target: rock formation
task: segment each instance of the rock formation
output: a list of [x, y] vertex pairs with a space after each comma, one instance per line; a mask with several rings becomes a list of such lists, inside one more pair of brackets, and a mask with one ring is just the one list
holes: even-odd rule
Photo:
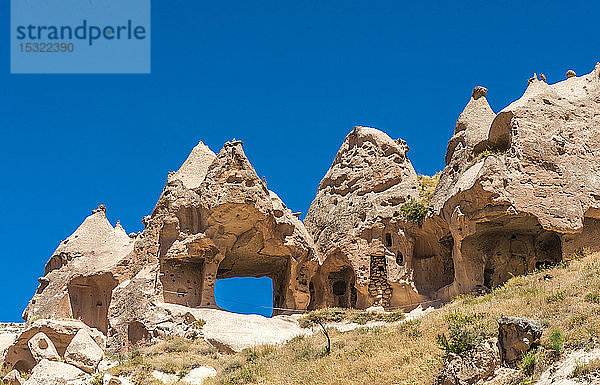
[[[323, 180], [303, 224], [257, 174], [244, 153], [241, 141], [228, 141], [217, 155], [200, 142], [177, 172], [171, 172], [152, 214], [143, 218], [144, 232], [128, 236], [118, 222], [113, 228], [106, 218], [104, 205], [97, 208], [70, 237], [62, 241], [49, 260], [37, 291], [22, 315], [30, 324], [6, 350], [4, 362], [20, 370], [30, 370], [43, 361], [45, 367], [57, 367], [50, 342], [62, 358], [76, 333], [83, 330], [67, 355], [68, 361], [91, 373], [101, 356], [86, 334], [104, 349], [104, 336], [111, 352], [120, 352], [170, 334], [189, 335], [201, 308], [217, 308], [213, 289], [217, 279], [236, 277], [270, 277], [273, 281], [274, 313], [332, 306], [365, 308], [373, 306], [411, 308], [423, 303], [447, 300], [459, 294], [485, 292], [511, 277], [558, 261], [584, 248], [600, 249], [600, 79], [600, 63], [590, 74], [578, 77], [571, 70], [564, 81], [551, 85], [533, 75], [523, 96], [495, 115], [486, 99], [487, 88], [477, 86], [457, 122], [447, 148], [446, 165], [430, 201], [419, 194], [423, 186], [407, 156], [408, 144], [373, 128], [357, 127], [348, 134]], [[82, 321], [54, 321], [40, 318], [76, 318]], [[286, 330], [283, 319], [276, 320]]]

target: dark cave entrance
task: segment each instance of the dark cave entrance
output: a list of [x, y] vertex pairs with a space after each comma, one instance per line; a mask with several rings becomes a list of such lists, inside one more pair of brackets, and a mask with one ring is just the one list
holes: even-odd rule
[[70, 281], [67, 288], [69, 295], [72, 317], [76, 319], [81, 319], [86, 325], [96, 328], [106, 334], [108, 330], [108, 311], [110, 304], [113, 289], [117, 286], [117, 282], [110, 272], [86, 277], [80, 276], [75, 278]]

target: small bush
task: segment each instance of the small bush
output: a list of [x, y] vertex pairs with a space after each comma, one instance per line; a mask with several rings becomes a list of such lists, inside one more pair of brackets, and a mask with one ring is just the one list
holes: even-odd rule
[[192, 328], [193, 327], [197, 329], [201, 329], [206, 325], [206, 321], [202, 319], [198, 319], [192, 324]]
[[560, 330], [556, 329], [554, 330], [553, 330], [549, 337], [550, 342], [549, 346], [553, 351], [557, 353], [561, 353], [563, 349], [563, 343], [565, 338], [563, 334]]
[[410, 199], [409, 201], [403, 204], [400, 208], [401, 215], [409, 221], [420, 224], [425, 218], [429, 211], [428, 207], [422, 203], [414, 199]]
[[546, 300], [549, 304], [550, 303], [562, 302], [565, 298], [565, 292], [563, 291], [561, 291], [547, 297], [546, 296]]
[[590, 303], [596, 304], [600, 304], [600, 294], [598, 293], [590, 293], [585, 296], [585, 300]]
[[530, 351], [522, 357], [521, 363], [520, 367], [524, 374], [529, 375], [533, 373], [537, 359], [535, 352], [531, 351]]
[[571, 376], [577, 378], [586, 376], [596, 372], [600, 371], [600, 359], [591, 359], [588, 363], [576, 362], [576, 366]]
[[437, 336], [437, 343], [444, 352], [446, 356], [451, 353], [458, 354], [462, 354], [470, 351], [479, 346], [483, 343], [483, 338], [476, 332], [468, 328], [465, 324], [460, 323], [456, 323], [449, 326], [449, 335], [447, 338], [445, 334], [441, 334]]

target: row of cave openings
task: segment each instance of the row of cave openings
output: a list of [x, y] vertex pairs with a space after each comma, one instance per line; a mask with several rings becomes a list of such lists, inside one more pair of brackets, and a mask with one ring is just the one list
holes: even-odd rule
[[[503, 283], [512, 275], [517, 275], [558, 262], [562, 259], [561, 240], [556, 233], [533, 226], [527, 232], [517, 226], [512, 228], [488, 226], [486, 230], [462, 241], [462, 250], [468, 253], [475, 264], [483, 270], [481, 285], [490, 288]], [[371, 256], [369, 269], [370, 277], [368, 292], [375, 302], [387, 306], [391, 305], [392, 289], [388, 281], [388, 272], [394, 262], [394, 268], [410, 267], [415, 287], [421, 294], [430, 295], [454, 281], [454, 266], [452, 258], [453, 239], [447, 236], [433, 243], [417, 239], [410, 258], [404, 258], [391, 234], [384, 234], [383, 241], [390, 253], [389, 257]], [[356, 285], [356, 273], [348, 261], [341, 257], [334, 257], [327, 259], [309, 283], [310, 301], [309, 310], [325, 306], [348, 308], [361, 308], [372, 304], [361, 303]], [[108, 326], [108, 312], [113, 289], [119, 284], [110, 272], [97, 275], [73, 278], [68, 285], [68, 291], [72, 315], [107, 334]], [[202, 301], [205, 266], [202, 261], [193, 262], [165, 261], [161, 267], [164, 273], [161, 278], [165, 290], [173, 295], [165, 295], [165, 302], [174, 303], [192, 307], [203, 307]], [[264, 257], [264, 260], [254, 261], [258, 268], [252, 272], [247, 265], [239, 267], [226, 257], [221, 263], [216, 273], [216, 279], [236, 277], [270, 277], [273, 281], [273, 308], [284, 308], [285, 294], [289, 283], [288, 260], [280, 257]], [[146, 337], [144, 328], [130, 325], [130, 339], [138, 340]], [[252, 302], [251, 296], [241, 292], [241, 301]], [[393, 251], [396, 258], [390, 258]]]

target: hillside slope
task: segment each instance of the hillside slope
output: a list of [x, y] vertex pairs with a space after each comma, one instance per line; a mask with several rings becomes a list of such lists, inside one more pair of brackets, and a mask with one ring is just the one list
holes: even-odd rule
[[[401, 322], [369, 328], [362, 328], [342, 333], [330, 327], [329, 332], [332, 341], [330, 354], [325, 353], [326, 340], [322, 333], [296, 338], [281, 346], [262, 346], [231, 355], [222, 355], [211, 349], [202, 349], [205, 341], [162, 344], [135, 354], [133, 358], [122, 358], [121, 365], [111, 370], [115, 374], [136, 375], [142, 384], [152, 370], [164, 368], [165, 362], [170, 363], [169, 371], [184, 373], [191, 368], [203, 364], [210, 364], [217, 368], [217, 376], [206, 383], [216, 384], [433, 384], [444, 365], [444, 355], [438, 344], [438, 335], [448, 333], [448, 327], [453, 323], [463, 323], [490, 341], [497, 336], [498, 328], [497, 319], [509, 315], [529, 318], [540, 321], [544, 327], [541, 346], [527, 367], [528, 373], [523, 372], [516, 383], [534, 383], [530, 380], [539, 377], [544, 369], [565, 357], [571, 350], [584, 348], [588, 350], [599, 346], [598, 335], [600, 324], [600, 253], [580, 253], [560, 265], [525, 276], [514, 277], [504, 285], [483, 296], [463, 296], [418, 320]], [[578, 367], [579, 374], [586, 371]]]

